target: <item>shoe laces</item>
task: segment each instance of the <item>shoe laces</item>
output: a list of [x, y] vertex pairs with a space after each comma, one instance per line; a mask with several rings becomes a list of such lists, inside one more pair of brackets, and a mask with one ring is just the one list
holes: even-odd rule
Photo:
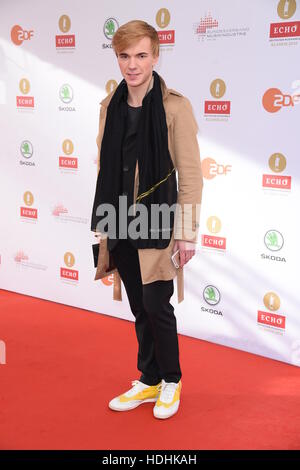
[[132, 388], [126, 392], [125, 393], [126, 396], [132, 396], [141, 391], [148, 386], [145, 384], [144, 384], [138, 380], [133, 380], [132, 383]]
[[163, 379], [160, 385], [159, 384], [160, 396], [160, 401], [167, 403], [171, 403], [174, 397], [175, 392], [178, 385], [178, 383], [170, 382], [165, 382]]

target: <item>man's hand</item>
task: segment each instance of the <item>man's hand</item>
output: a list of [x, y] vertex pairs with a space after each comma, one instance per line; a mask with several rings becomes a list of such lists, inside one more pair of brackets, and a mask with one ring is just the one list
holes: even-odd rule
[[175, 240], [174, 246], [173, 249], [173, 253], [179, 249], [179, 253], [180, 267], [182, 267], [195, 255], [196, 247], [196, 243], [182, 240]]

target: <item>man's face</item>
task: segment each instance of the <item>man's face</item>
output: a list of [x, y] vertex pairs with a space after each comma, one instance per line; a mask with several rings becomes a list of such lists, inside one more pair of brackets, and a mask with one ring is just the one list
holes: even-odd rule
[[129, 47], [118, 54], [118, 62], [122, 75], [126, 81], [128, 86], [137, 87], [146, 82], [152, 74], [152, 67], [158, 62], [158, 57], [154, 57], [152, 54], [151, 45], [151, 41], [149, 37], [144, 37], [134, 45]]

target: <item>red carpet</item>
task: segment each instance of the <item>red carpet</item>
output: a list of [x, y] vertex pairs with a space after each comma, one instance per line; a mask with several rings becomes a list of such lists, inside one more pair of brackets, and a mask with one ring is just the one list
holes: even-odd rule
[[6, 291], [0, 289], [0, 339], [6, 343], [6, 364], [0, 365], [0, 449], [234, 449], [300, 449], [300, 369], [294, 366], [196, 339], [179, 336], [183, 386], [180, 409], [176, 415], [167, 420], [156, 420], [152, 414], [152, 404], [148, 403], [128, 412], [113, 412], [106, 406], [110, 399], [131, 387], [131, 380], [139, 378], [136, 363], [137, 346], [134, 328], [134, 323]]

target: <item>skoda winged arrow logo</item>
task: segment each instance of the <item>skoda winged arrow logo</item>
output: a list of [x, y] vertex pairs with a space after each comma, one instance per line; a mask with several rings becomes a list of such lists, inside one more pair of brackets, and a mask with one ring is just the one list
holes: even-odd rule
[[31, 158], [33, 154], [33, 147], [31, 143], [27, 140], [24, 140], [21, 144], [20, 150], [23, 157], [26, 158]]
[[66, 103], [70, 103], [73, 99], [73, 90], [71, 86], [67, 84], [63, 84], [65, 85], [62, 85], [59, 91], [59, 96], [62, 102], [68, 104]]
[[119, 26], [117, 20], [113, 18], [110, 18], [105, 21], [105, 22], [103, 30], [104, 34], [107, 39], [111, 40], [112, 38]]
[[282, 247], [284, 243], [283, 237], [281, 233], [279, 231], [275, 230], [271, 230], [267, 231], [264, 237], [264, 241], [265, 245], [269, 250], [274, 251], [279, 251]]
[[221, 298], [219, 290], [214, 286], [210, 285], [206, 286], [203, 292], [203, 296], [205, 301], [210, 305], [215, 305], [219, 303]]

